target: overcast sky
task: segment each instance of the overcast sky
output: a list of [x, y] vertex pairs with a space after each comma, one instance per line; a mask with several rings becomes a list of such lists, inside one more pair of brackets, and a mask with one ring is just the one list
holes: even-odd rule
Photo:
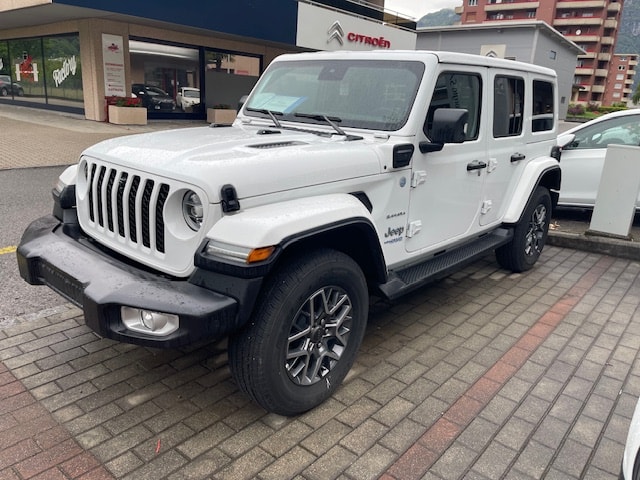
[[426, 14], [437, 11], [443, 8], [454, 8], [462, 5], [463, 0], [385, 0], [385, 8], [399, 12], [414, 18], [419, 19]]

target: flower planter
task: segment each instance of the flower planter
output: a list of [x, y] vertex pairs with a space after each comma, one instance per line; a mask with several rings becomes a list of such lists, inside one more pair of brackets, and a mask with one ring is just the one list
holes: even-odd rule
[[109, 123], [125, 125], [147, 125], [147, 112], [146, 108], [138, 107], [121, 107], [113, 105], [108, 105], [108, 119]]
[[236, 118], [236, 111], [232, 109], [225, 109], [207, 108], [207, 122], [215, 124], [226, 125], [232, 124]]

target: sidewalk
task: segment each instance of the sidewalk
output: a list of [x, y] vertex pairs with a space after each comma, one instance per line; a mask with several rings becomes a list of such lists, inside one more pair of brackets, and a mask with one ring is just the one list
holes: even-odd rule
[[[228, 372], [225, 342], [205, 343], [181, 350], [152, 350], [100, 339], [85, 326], [80, 310], [69, 304], [39, 312], [0, 330], [0, 479], [114, 478], [139, 479], [377, 479], [617, 479], [628, 425], [640, 390], [640, 365], [636, 360], [640, 347], [640, 263], [635, 259], [594, 253], [576, 241], [588, 226], [581, 218], [558, 218], [538, 265], [526, 274], [511, 274], [499, 268], [491, 255], [455, 274], [394, 303], [373, 300], [367, 333], [355, 366], [338, 393], [317, 409], [292, 419], [265, 413], [238, 391]], [[15, 147], [14, 136], [31, 139], [29, 156], [1, 157], [0, 168], [22, 168], [52, 161], [51, 166], [74, 162], [80, 150], [98, 138], [183, 125], [154, 123], [146, 127], [119, 127], [46, 112], [19, 112], [0, 104], [0, 151]], [[20, 127], [6, 136], [8, 124]]]
[[0, 169], [41, 167], [50, 166], [69, 165], [75, 163], [84, 149], [100, 141], [119, 136], [177, 128], [208, 125], [203, 121], [191, 121], [157, 120], [143, 126], [126, 126], [86, 120], [81, 115], [40, 110], [10, 105], [0, 104], [0, 150]]

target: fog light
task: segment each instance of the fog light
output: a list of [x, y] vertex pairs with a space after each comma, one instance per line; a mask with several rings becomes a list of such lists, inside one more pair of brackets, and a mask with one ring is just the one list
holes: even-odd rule
[[176, 331], [179, 327], [179, 317], [176, 315], [152, 311], [129, 307], [121, 307], [121, 317], [123, 322], [127, 329], [134, 331], [157, 336], [166, 336]]

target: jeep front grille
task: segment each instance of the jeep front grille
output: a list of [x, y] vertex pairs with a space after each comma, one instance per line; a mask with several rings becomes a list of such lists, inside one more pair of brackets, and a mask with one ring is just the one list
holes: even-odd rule
[[94, 163], [89, 165], [88, 180], [88, 187], [89, 219], [94, 225], [130, 241], [161, 253], [165, 253], [165, 239], [163, 209], [170, 190], [169, 185], [123, 171]]

